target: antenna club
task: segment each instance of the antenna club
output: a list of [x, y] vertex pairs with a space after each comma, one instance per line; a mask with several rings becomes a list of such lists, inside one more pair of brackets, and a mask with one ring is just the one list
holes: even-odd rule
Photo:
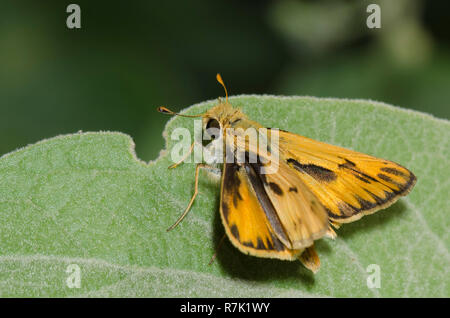
[[218, 82], [222, 85], [225, 91], [226, 97], [226, 103], [228, 103], [228, 95], [226, 87], [220, 74], [221, 73], [217, 73], [216, 78]]
[[194, 118], [198, 117], [202, 117], [203, 116], [203, 112], [202, 114], [194, 115], [189, 115], [181, 114], [174, 112], [163, 106], [161, 106], [157, 108], [158, 113], [159, 112], [168, 114], [173, 115], [184, 117]]
[[157, 108], [157, 111], [163, 113], [167, 113], [172, 114], [173, 112], [166, 108], [167, 107], [161, 106]]

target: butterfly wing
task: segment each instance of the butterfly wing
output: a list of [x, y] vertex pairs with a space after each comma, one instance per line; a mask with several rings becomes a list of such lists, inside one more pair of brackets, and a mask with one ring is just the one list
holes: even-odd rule
[[265, 191], [273, 206], [289, 240], [291, 248], [300, 249], [311, 246], [315, 240], [320, 238], [327, 233], [329, 223], [327, 212], [316, 196], [291, 168], [284, 161], [279, 161], [278, 165], [278, 169], [276, 173], [264, 174], [259, 174], [260, 165], [256, 164], [250, 164], [256, 173], [256, 176], [260, 179]]
[[221, 218], [227, 234], [230, 240], [238, 249], [244, 253], [254, 255], [254, 256], [292, 260], [296, 259], [302, 250], [290, 249], [287, 244], [290, 244], [272, 205], [260, 184], [254, 180], [251, 180], [254, 176], [249, 175], [244, 165], [239, 165], [232, 163], [225, 163], [223, 167], [220, 208]]
[[279, 130], [279, 143], [280, 155], [312, 191], [326, 209], [331, 220], [337, 223], [348, 223], [359, 219], [365, 215], [373, 213], [394, 203], [400, 196], [408, 194], [416, 182], [416, 178], [413, 173], [404, 167], [394, 162], [374, 157], [340, 147], [320, 142], [288, 132]]

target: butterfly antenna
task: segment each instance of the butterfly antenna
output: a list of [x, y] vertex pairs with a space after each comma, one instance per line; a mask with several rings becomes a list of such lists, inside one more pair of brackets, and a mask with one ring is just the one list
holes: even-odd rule
[[228, 103], [228, 95], [226, 87], [220, 74], [218, 73], [217, 72], [216, 78], [218, 82], [222, 85], [225, 91], [226, 97], [226, 103]]
[[188, 117], [192, 118], [201, 117], [203, 116], [203, 114], [193, 115], [187, 115], [181, 114], [174, 112], [163, 106], [159, 107], [157, 109], [158, 113], [159, 112], [168, 114], [173, 115], [184, 117]]

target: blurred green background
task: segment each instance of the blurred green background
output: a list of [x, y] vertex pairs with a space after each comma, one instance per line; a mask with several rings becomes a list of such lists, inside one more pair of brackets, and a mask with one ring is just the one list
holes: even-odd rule
[[[449, 102], [450, 92], [450, 36], [449, 1], [386, 0], [382, 1], [297, 1], [291, 0], [269, 1], [131, 1], [118, 3], [102, 1], [3, 1], [0, 6], [0, 155], [42, 139], [73, 132], [106, 130], [121, 131], [132, 136], [136, 143], [137, 155], [144, 160], [154, 159], [163, 147], [162, 130], [169, 117], [155, 112], [156, 107], [163, 104], [177, 111], [195, 103], [223, 95], [222, 88], [215, 82], [215, 73], [221, 72], [231, 95], [247, 93], [357, 98], [372, 99], [426, 112], [442, 118], [450, 118]], [[81, 29], [67, 29], [66, 24], [66, 8], [71, 2], [81, 6]], [[381, 29], [368, 29], [366, 8], [371, 2], [381, 5]]]

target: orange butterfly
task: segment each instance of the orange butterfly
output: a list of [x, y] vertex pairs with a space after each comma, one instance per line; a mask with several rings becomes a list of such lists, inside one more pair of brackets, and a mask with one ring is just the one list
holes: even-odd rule
[[[204, 133], [208, 134], [208, 130], [213, 127], [218, 128], [222, 137], [219, 142], [227, 149], [233, 149], [232, 156], [237, 157], [239, 153], [244, 153], [246, 158], [256, 154], [257, 161], [231, 162], [225, 159], [222, 168], [220, 207], [221, 218], [227, 235], [234, 246], [244, 253], [260, 257], [294, 260], [298, 259], [310, 270], [317, 272], [320, 266], [320, 260], [314, 248], [314, 241], [325, 236], [335, 238], [336, 234], [333, 229], [389, 206], [401, 196], [408, 194], [417, 180], [412, 172], [397, 163], [317, 141], [282, 130], [276, 130], [278, 136], [276, 144], [279, 158], [276, 172], [264, 174], [260, 171], [267, 166], [267, 155], [260, 152], [250, 140], [237, 141], [239, 128], [246, 129], [250, 128], [259, 129], [264, 127], [250, 120], [238, 108], [233, 108], [229, 102], [226, 88], [221, 77], [217, 73], [217, 80], [225, 89], [226, 101], [199, 115], [181, 115], [173, 112], [164, 107], [158, 108], [160, 112], [188, 117], [202, 117]], [[195, 178], [195, 191], [185, 211], [168, 230], [173, 229], [187, 214], [198, 192], [199, 168], [210, 167], [202, 162], [196, 165]], [[274, 139], [275, 130], [268, 128], [268, 140]], [[176, 167], [182, 160], [170, 167]]]

